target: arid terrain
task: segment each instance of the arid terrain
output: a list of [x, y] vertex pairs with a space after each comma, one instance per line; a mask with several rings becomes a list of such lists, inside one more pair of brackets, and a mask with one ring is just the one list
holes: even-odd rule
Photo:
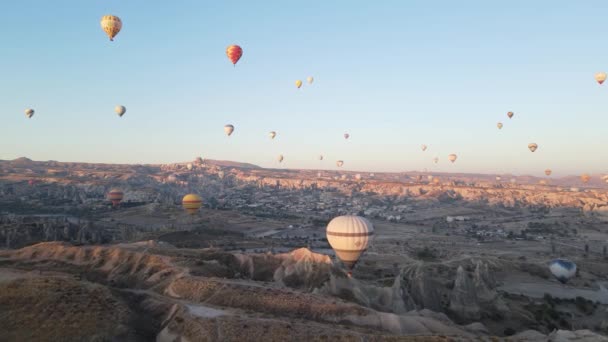
[[[576, 177], [561, 178], [502, 175], [447, 174], [418, 172], [378, 173], [326, 170], [265, 169], [248, 164], [197, 159], [191, 162], [163, 165], [125, 165], [43, 162], [21, 158], [0, 164], [0, 340], [179, 341], [414, 341], [608, 341], [608, 185], [597, 174], [585, 185]], [[361, 215], [373, 221], [376, 237], [349, 278], [324, 237], [328, 220], [343, 214]], [[570, 259], [578, 265], [577, 276], [565, 285], [557, 282], [548, 270], [548, 261], [560, 257]], [[200, 194], [205, 205], [196, 216], [188, 216], [181, 206], [181, 198], [188, 193]], [[113, 187], [125, 192], [120, 206], [113, 208], [106, 196]]]

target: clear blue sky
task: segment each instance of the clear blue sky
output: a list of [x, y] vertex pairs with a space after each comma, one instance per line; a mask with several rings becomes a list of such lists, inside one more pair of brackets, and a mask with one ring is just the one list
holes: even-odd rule
[[[192, 160], [195, 156], [255, 163], [267, 167], [277, 167], [276, 155], [284, 154], [283, 168], [335, 168], [335, 161], [342, 158], [346, 170], [397, 171], [429, 169], [443, 171], [541, 174], [548, 166], [557, 175], [591, 172], [608, 172], [608, 84], [599, 87], [592, 78], [597, 71], [608, 70], [607, 0], [495, 1], [279, 1], [21, 0], [4, 3], [0, 29], [4, 33], [0, 58], [0, 160], [24, 156], [41, 160], [130, 163], [164, 163]], [[113, 43], [108, 41], [98, 22], [103, 14], [115, 14], [123, 19], [123, 29]], [[229, 44], [241, 44], [245, 53], [235, 69], [224, 55]], [[315, 83], [296, 90], [294, 81], [314, 75]], [[226, 138], [222, 127], [229, 122], [237, 127], [232, 137]], [[127, 113], [121, 119], [113, 113], [114, 105], [126, 105]], [[29, 107], [36, 109], [34, 118], [27, 120], [22, 112]], [[460, 159], [453, 165], [446, 160], [449, 153], [457, 153]], [[526, 149], [530, 141], [540, 145], [536, 154]], [[273, 142], [266, 134], [272, 129], [279, 133]], [[512, 121], [506, 117], [507, 110], [516, 112]], [[427, 144], [430, 148], [423, 154], [419, 144]], [[495, 127], [498, 121], [505, 123], [501, 132]], [[441, 159], [437, 167], [431, 161], [436, 155]], [[344, 131], [352, 134], [348, 142], [343, 139]], [[316, 159], [320, 153], [326, 157], [322, 164]]]

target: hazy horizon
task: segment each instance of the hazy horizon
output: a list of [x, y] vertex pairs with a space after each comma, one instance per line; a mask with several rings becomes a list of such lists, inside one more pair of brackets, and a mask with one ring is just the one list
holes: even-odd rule
[[[467, 4], [387, 1], [382, 3], [348, 2], [285, 4], [281, 2], [212, 4], [190, 1], [153, 7], [142, 0], [126, 3], [115, 0], [94, 4], [63, 1], [51, 3], [36, 1], [7, 3], [8, 17], [2, 22], [11, 33], [5, 38], [2, 71], [5, 80], [0, 89], [5, 97], [0, 103], [4, 131], [0, 138], [0, 159], [9, 160], [24, 156], [36, 160], [140, 164], [183, 162], [197, 157], [244, 162], [270, 168], [335, 169], [335, 160], [344, 160], [344, 169], [375, 172], [428, 171], [541, 175], [549, 167], [555, 176], [607, 173], [608, 137], [605, 133], [604, 99], [608, 96], [608, 85], [600, 86], [593, 79], [594, 72], [607, 71], [604, 16], [608, 3], [597, 1], [578, 3], [564, 1], [512, 2], [501, 4], [474, 1]], [[115, 14], [123, 19], [123, 30], [111, 43], [98, 25], [103, 14]], [[245, 52], [235, 68], [226, 58], [225, 47], [237, 43]], [[313, 75], [316, 81], [297, 90], [293, 82]], [[113, 111], [115, 105], [126, 105], [127, 113], [120, 119]], [[235, 132], [229, 139], [223, 132], [224, 124], [235, 124]], [[526, 149], [529, 142], [536, 142], [540, 148], [533, 154]], [[29, 106], [37, 111], [29, 120], [22, 113]], [[451, 152], [459, 156], [454, 165], [446, 159]], [[273, 141], [266, 136], [271, 129], [279, 133]], [[280, 165], [275, 159], [279, 153], [286, 157]], [[514, 119], [508, 120], [506, 112], [515, 111]], [[429, 146], [425, 153], [420, 150], [421, 143]], [[347, 141], [342, 137], [346, 131], [352, 136]], [[497, 121], [504, 124], [502, 131], [496, 128]]]

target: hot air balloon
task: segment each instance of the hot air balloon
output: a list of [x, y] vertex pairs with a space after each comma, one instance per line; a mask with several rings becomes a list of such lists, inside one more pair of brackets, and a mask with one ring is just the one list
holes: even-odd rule
[[307, 77], [307, 80], [308, 84], [312, 84], [314, 80], [312, 76], [308, 76], [310, 77]]
[[552, 174], [552, 170], [550, 169], [546, 169], [544, 172], [546, 176], [550, 176]]
[[550, 262], [549, 268], [551, 272], [557, 279], [559, 281], [564, 285], [569, 279], [573, 278], [576, 274], [577, 267], [576, 264], [571, 261], [564, 259], [555, 259]]
[[234, 130], [234, 126], [230, 124], [228, 124], [224, 126], [224, 130], [227, 135], [230, 136], [233, 132]]
[[338, 160], [336, 163], [336, 164], [338, 167], [342, 167], [344, 163], [342, 160]]
[[438, 156], [437, 158], [436, 156], [433, 160], [435, 164], [437, 164], [439, 160]]
[[34, 115], [35, 111], [33, 109], [29, 108], [25, 110], [25, 113], [26, 117], [30, 118]]
[[351, 276], [353, 269], [360, 257], [365, 251], [369, 245], [374, 233], [374, 228], [371, 222], [362, 217], [356, 216], [340, 216], [331, 220], [328, 225], [326, 230], [326, 234], [328, 242], [335, 252], [337, 257], [348, 269], [348, 275]]
[[193, 215], [194, 215], [198, 212], [202, 205], [202, 198], [199, 196], [195, 194], [188, 194], [183, 197], [182, 201], [182, 205], [185, 210], [186, 210], [188, 214]]
[[277, 158], [277, 159], [279, 162], [280, 164], [284, 159], [283, 155], [279, 155]]
[[192, 163], [188, 163], [186, 166], [187, 170], [191, 170], [193, 169], [193, 165]]
[[241, 57], [243, 53], [243, 51], [241, 47], [237, 45], [229, 45], [226, 50], [226, 54], [229, 59], [229, 60], [233, 63], [234, 67]]
[[588, 183], [591, 178], [591, 176], [590, 175], [585, 173], [580, 176], [581, 181], [586, 184], [587, 183]]
[[123, 198], [123, 192], [119, 189], [118, 189], [114, 188], [116, 189], [111, 189], [108, 194], [108, 198], [112, 203], [114, 207], [118, 206], [121, 202]]
[[126, 108], [124, 106], [120, 105], [115, 107], [115, 112], [119, 115], [117, 116], [121, 117], [125, 114], [126, 110]]
[[501, 177], [499, 176], [497, 176], [495, 177], [496, 181], [501, 181]]
[[607, 74], [604, 72], [599, 72], [595, 74], [595, 79], [600, 85], [603, 84], [607, 77]]
[[355, 177], [355, 179], [359, 181], [359, 180], [363, 179], [362, 178], [361, 174], [356, 174]]
[[498, 129], [502, 129], [503, 125], [503, 124], [499, 122], [498, 124], [497, 122], [497, 125]]
[[457, 157], [457, 155], [455, 154], [451, 154], [448, 156], [449, 162], [450, 160], [453, 164], [456, 161]]
[[272, 140], [273, 139], [276, 137], [277, 133], [275, 131], [271, 131], [270, 133], [269, 131], [269, 136]]
[[350, 135], [347, 133], [345, 133], [344, 136], [345, 139], [349, 139]]
[[512, 112], [508, 112], [507, 115], [509, 118], [510, 120], [514, 115], [514, 113]]
[[299, 89], [302, 85], [302, 81], [300, 80], [296, 80], [295, 83], [296, 87]]
[[433, 184], [438, 185], [440, 182], [440, 178], [436, 177], [434, 177], [432, 181], [433, 181]]
[[423, 145], [425, 144], [421, 145], [421, 147], [422, 151], [426, 151], [427, 147], [427, 145]]
[[122, 22], [120, 18], [116, 16], [110, 15], [106, 15], [102, 17], [100, 24], [102, 28], [112, 42], [114, 37], [119, 33], [122, 27]]
[[531, 152], [535, 152], [537, 150], [538, 146], [536, 143], [532, 143], [528, 144], [528, 147]]
[[322, 161], [324, 157], [322, 156], [324, 155], [319, 155], [319, 157], [318, 157], [320, 161]]

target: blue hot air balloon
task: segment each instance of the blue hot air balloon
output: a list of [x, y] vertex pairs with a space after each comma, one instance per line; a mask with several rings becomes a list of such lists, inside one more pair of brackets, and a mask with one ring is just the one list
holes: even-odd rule
[[560, 282], [564, 284], [570, 279], [576, 275], [577, 266], [574, 262], [564, 259], [555, 259], [551, 261], [549, 267], [551, 272]]

